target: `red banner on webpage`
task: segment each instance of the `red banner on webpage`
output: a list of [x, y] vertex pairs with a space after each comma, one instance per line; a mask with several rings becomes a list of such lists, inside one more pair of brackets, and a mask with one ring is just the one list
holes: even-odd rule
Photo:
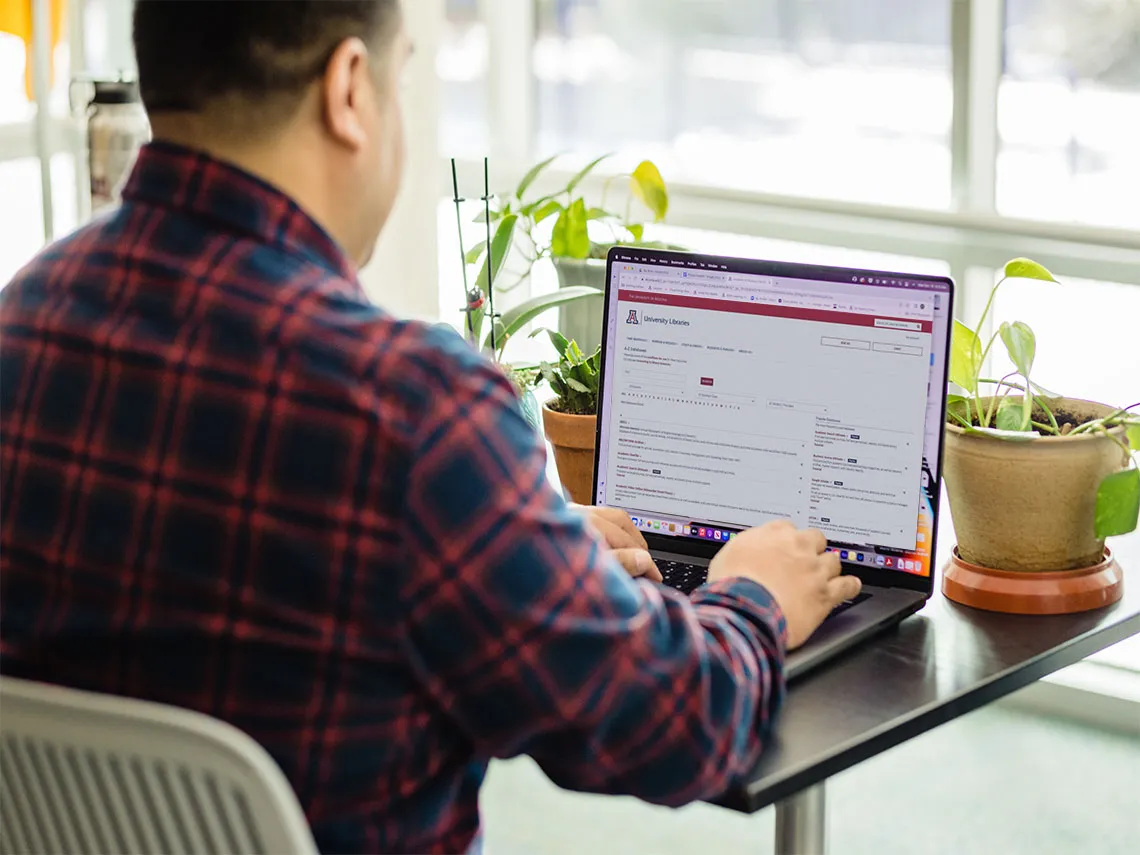
[[767, 316], [854, 326], [914, 332], [933, 333], [933, 322], [928, 320], [906, 319], [892, 317], [780, 305], [704, 298], [629, 290], [619, 290], [619, 301], [670, 307]]

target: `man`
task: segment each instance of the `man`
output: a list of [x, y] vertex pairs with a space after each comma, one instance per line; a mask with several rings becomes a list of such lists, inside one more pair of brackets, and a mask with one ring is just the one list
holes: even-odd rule
[[42, 252], [3, 292], [0, 391], [3, 467], [1, 666], [5, 674], [174, 704], [226, 719], [266, 746], [288, 777], [325, 852], [463, 852], [479, 847], [478, 792], [489, 758], [529, 754], [561, 786], [676, 805], [718, 794], [756, 761], [783, 693], [783, 650], [804, 640], [835, 604], [856, 592], [819, 535], [778, 522], [728, 543], [692, 599], [621, 571], [602, 538], [621, 550], [632, 573], [654, 573], [643, 543], [620, 513], [594, 512], [593, 529], [546, 484], [543, 447], [521, 415], [509, 384], [452, 332], [394, 319], [367, 301], [356, 278], [393, 206], [403, 159], [398, 81], [410, 49], [397, 0], [220, 3], [138, 0], [133, 27], [141, 87], [157, 141], [143, 150], [117, 211]]

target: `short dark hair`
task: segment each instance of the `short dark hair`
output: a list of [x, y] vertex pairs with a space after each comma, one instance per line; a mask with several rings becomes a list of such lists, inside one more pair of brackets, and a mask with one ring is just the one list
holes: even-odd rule
[[202, 112], [220, 99], [242, 99], [278, 115], [294, 112], [309, 84], [320, 77], [337, 46], [352, 36], [379, 50], [391, 38], [400, 15], [400, 0], [135, 0], [133, 35], [142, 101], [149, 112]]

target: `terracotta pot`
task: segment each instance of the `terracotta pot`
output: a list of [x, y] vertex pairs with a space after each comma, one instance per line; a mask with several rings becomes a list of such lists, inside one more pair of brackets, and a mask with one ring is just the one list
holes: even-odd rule
[[542, 410], [545, 433], [552, 446], [560, 480], [571, 501], [587, 505], [593, 502], [592, 494], [596, 438], [597, 415], [570, 415], [557, 412], [544, 405]]
[[[1097, 490], [1103, 478], [1127, 466], [1127, 456], [1117, 443], [1105, 436], [1047, 437], [1026, 441], [1011, 441], [970, 433], [948, 421], [944, 472], [959, 553], [964, 562], [988, 568], [1016, 572], [1058, 572], [1095, 566], [1104, 560], [1104, 541], [1095, 537], [1095, 509]], [[1070, 414], [1082, 422], [1107, 416], [1116, 411], [1112, 407], [1074, 399], [1061, 399], [1054, 410]], [[1121, 428], [1115, 431], [1123, 442], [1125, 431]]]

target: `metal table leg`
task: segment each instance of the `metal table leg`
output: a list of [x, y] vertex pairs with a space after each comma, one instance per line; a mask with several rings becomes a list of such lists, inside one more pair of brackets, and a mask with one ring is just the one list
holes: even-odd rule
[[826, 855], [826, 818], [825, 783], [820, 783], [778, 803], [776, 807], [776, 828], [775, 855]]

